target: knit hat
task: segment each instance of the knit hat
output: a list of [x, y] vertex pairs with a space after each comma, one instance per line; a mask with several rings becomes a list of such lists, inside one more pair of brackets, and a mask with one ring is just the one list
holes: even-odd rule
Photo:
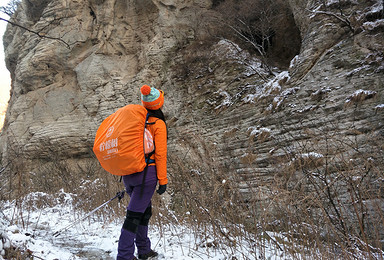
[[151, 110], [155, 110], [159, 109], [163, 106], [164, 102], [164, 92], [153, 87], [151, 87], [147, 85], [143, 85], [140, 90], [141, 92], [141, 100], [144, 107]]

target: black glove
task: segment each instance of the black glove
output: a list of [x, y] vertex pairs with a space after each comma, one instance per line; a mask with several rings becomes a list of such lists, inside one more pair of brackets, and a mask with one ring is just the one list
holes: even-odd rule
[[167, 185], [166, 184], [164, 185], [159, 185], [159, 189], [158, 187], [157, 193], [160, 195], [162, 195], [166, 190]]
[[118, 192], [117, 191], [116, 197], [117, 197], [119, 202], [124, 198], [125, 190], [122, 191]]

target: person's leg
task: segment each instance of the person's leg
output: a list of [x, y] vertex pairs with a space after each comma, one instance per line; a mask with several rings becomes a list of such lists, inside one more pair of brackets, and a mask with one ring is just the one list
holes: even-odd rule
[[138, 227], [138, 230], [135, 243], [138, 250], [138, 254], [140, 255], [147, 254], [151, 249], [151, 243], [149, 238], [148, 237], [148, 227], [149, 219], [151, 218], [152, 214], [151, 204], [150, 204], [145, 211], [143, 215], [140, 223]]
[[134, 242], [136, 238], [136, 234], [138, 230], [139, 225], [143, 215], [143, 213], [139, 212], [135, 212], [128, 210], [127, 209], [127, 214], [123, 226], [121, 230], [121, 234], [119, 239], [117, 260], [129, 260], [134, 259], [134, 256], [135, 246]]
[[135, 248], [134, 241], [136, 236], [137, 235], [123, 228], [121, 230], [120, 238], [119, 236], [118, 249], [117, 260], [130, 260], [135, 259], [134, 254]]
[[[153, 195], [156, 188], [157, 182], [156, 167], [149, 167], [148, 169], [147, 176], [144, 187], [144, 190], [139, 193], [135, 194], [141, 196], [141, 199], [144, 200], [140, 205], [146, 205], [145, 209], [141, 208], [140, 209], [143, 214], [142, 218], [138, 227], [138, 230], [136, 234], [136, 238], [135, 242], [138, 250], [139, 257], [148, 253], [151, 251], [151, 244], [150, 240], [148, 236], [148, 224], [150, 219], [152, 215], [151, 199]], [[138, 210], [139, 208], [134, 205], [130, 205], [130, 210]], [[145, 204], [146, 200], [149, 203]]]
[[151, 247], [151, 243], [149, 238], [148, 237], [148, 226], [149, 220], [152, 215], [152, 209], [151, 205], [149, 205], [144, 213], [139, 226], [137, 234], [135, 243], [138, 250], [138, 255], [139, 259], [147, 259], [151, 257], [154, 257], [158, 255], [158, 253], [152, 250]]
[[151, 199], [155, 190], [157, 180], [153, 178], [153, 174], [156, 178], [155, 166], [148, 169], [148, 177], [145, 183], [143, 192], [141, 192], [142, 186], [142, 174], [136, 174], [123, 177], [127, 192], [131, 196], [130, 202], [127, 208], [127, 214], [121, 233], [118, 246], [118, 260], [129, 260], [134, 259], [134, 242], [137, 237], [138, 230], [140, 229], [139, 242], [144, 240], [141, 238], [144, 236], [149, 240], [147, 236], [147, 231], [143, 233], [143, 230], [139, 227], [142, 222], [144, 213], [150, 204], [151, 203]]

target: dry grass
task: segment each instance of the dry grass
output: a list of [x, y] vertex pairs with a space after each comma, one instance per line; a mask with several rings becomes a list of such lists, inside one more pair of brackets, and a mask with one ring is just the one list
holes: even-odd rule
[[[154, 195], [154, 214], [151, 223], [161, 230], [164, 224], [188, 226], [198, 238], [208, 241], [202, 246], [225, 248], [229, 256], [246, 244], [253, 249], [242, 259], [257, 259], [262, 256], [267, 244], [285, 256], [300, 259], [353, 259], [357, 257], [377, 259], [382, 259], [384, 221], [383, 206], [383, 198], [384, 160], [382, 150], [383, 139], [376, 133], [355, 133], [355, 135], [342, 135], [333, 131], [326, 132], [321, 129], [321, 134], [311, 131], [302, 130], [303, 139], [290, 137], [288, 132], [274, 141], [278, 143], [286, 143], [292, 139], [290, 149], [286, 150], [282, 147], [271, 155], [276, 170], [271, 173], [271, 181], [255, 185], [229, 169], [220, 160], [214, 145], [209, 144], [200, 136], [196, 135], [185, 140], [185, 149], [183, 153], [169, 153], [170, 184], [167, 194], [161, 198]], [[81, 213], [90, 211], [114, 196], [124, 186], [116, 178], [102, 170], [95, 159], [85, 160], [63, 159], [62, 155], [52, 154], [52, 160], [44, 164], [38, 165], [33, 173], [27, 171], [30, 161], [15, 149], [14, 154], [16, 159], [1, 176], [3, 185], [0, 191], [1, 199], [16, 200], [17, 214], [11, 221], [23, 222], [29, 211], [53, 203], [52, 199], [61, 188], [66, 192], [74, 194], [74, 210]], [[95, 217], [107, 221], [122, 220], [125, 214], [125, 207], [112, 202], [106, 209], [95, 212]], [[42, 191], [51, 195], [34, 202], [26, 203], [27, 195], [33, 191]], [[251, 154], [239, 159], [240, 163], [251, 166], [257, 155]], [[263, 142], [268, 139], [262, 138], [256, 142]]]
[[[286, 150], [282, 147], [274, 152], [271, 158], [275, 171], [270, 173], [273, 180], [256, 185], [228, 169], [223, 162], [219, 161], [214, 145], [210, 145], [199, 135], [187, 137], [185, 154], [178, 153], [169, 155], [170, 168], [178, 171], [171, 171], [172, 191], [169, 204], [165, 205], [163, 201], [157, 201], [161, 214], [156, 216], [156, 223], [181, 223], [189, 226], [198, 234], [203, 235], [202, 230], [213, 228], [217, 244], [224, 244], [234, 248], [242, 241], [255, 241], [253, 252], [262, 251], [267, 242], [271, 243], [286, 256], [302, 259], [353, 259], [358, 258], [383, 259], [384, 210], [383, 199], [384, 160], [382, 150], [383, 138], [376, 132], [345, 135], [345, 131], [335, 131], [336, 127], [332, 130], [324, 128], [313, 131], [303, 130], [297, 137], [290, 136], [289, 132], [275, 140], [276, 144], [291, 142], [290, 149]], [[252, 160], [258, 160], [255, 153], [237, 159], [244, 165], [252, 165]], [[257, 260], [257, 254], [246, 256]], [[260, 138], [256, 142], [263, 142], [267, 139]], [[281, 234], [276, 237], [268, 234]]]

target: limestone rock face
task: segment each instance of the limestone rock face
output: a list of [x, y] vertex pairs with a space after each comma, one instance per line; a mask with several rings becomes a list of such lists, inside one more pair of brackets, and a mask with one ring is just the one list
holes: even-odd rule
[[96, 128], [101, 120], [118, 108], [126, 104], [139, 102], [138, 89], [142, 83], [153, 84], [160, 87], [161, 77], [160, 73], [162, 64], [173, 55], [172, 50], [178, 43], [178, 37], [183, 38], [188, 32], [189, 17], [184, 13], [193, 12], [202, 8], [209, 9], [210, 1], [165, 1], [143, 1], [47, 1], [23, 2], [19, 12], [15, 15], [14, 20], [45, 36], [61, 40], [56, 40], [44, 38], [16, 27], [9, 27], [4, 39], [6, 48], [7, 64], [12, 74], [12, 95], [7, 116], [7, 122], [3, 132], [3, 138], [8, 133], [16, 138], [31, 159], [45, 158], [50, 149], [64, 151], [69, 156], [77, 156], [89, 151]]
[[[276, 192], [270, 183], [277, 181], [287, 189], [331, 178], [337, 184], [339, 175], [349, 175], [352, 181], [364, 177], [363, 171], [382, 173], [384, 124], [384, 23], [380, 1], [344, 1], [342, 6], [334, 1], [289, 0], [287, 16], [299, 34], [296, 39], [276, 39], [276, 41], [298, 41], [300, 45], [288, 68], [267, 67], [251, 50], [244, 50], [238, 41], [212, 37], [212, 32], [221, 30], [226, 26], [211, 0], [91, 0], [83, 1], [49, 0], [43, 1], [24, 1], [13, 19], [36, 32], [40, 32], [40, 36], [17, 27], [8, 26], [4, 39], [7, 65], [12, 75], [12, 94], [1, 138], [3, 164], [12, 159], [14, 146], [35, 165], [50, 160], [52, 153], [59, 153], [64, 160], [94, 160], [90, 151], [97, 127], [104, 118], [125, 104], [140, 102], [139, 89], [142, 84], [148, 84], [164, 90], [167, 94], [164, 110], [168, 119], [170, 162], [183, 158], [190, 170], [202, 172], [221, 171], [224, 177], [235, 174], [239, 179], [239, 187], [250, 198], [256, 189], [260, 198], [269, 198]], [[335, 196], [342, 199], [348, 188], [340, 182]], [[177, 164], [169, 163], [170, 175], [179, 174], [180, 168]], [[373, 190], [382, 185], [372, 179], [367, 185]], [[309, 191], [317, 186], [309, 185]]]

